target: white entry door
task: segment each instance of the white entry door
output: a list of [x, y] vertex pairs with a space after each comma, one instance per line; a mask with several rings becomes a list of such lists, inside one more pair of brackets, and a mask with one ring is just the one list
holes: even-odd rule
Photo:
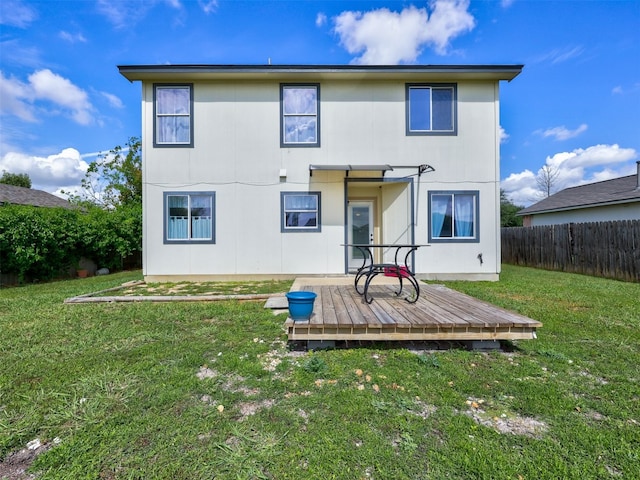
[[[348, 206], [348, 243], [353, 244], [367, 244], [374, 243], [374, 201], [349, 201]], [[362, 265], [363, 261], [363, 253], [358, 249], [351, 246], [348, 250], [348, 263], [349, 271], [353, 271]]]

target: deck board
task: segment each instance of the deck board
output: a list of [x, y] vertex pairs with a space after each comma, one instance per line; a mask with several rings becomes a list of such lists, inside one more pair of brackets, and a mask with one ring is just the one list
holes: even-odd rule
[[306, 322], [287, 320], [285, 326], [290, 340], [507, 340], [536, 338], [536, 329], [542, 326], [540, 322], [455, 291], [441, 285], [422, 284], [420, 297], [417, 302], [412, 304], [405, 301], [403, 295], [396, 296], [397, 285], [371, 285], [370, 292], [374, 299], [371, 304], [367, 304], [352, 285], [306, 285], [304, 289], [318, 294], [311, 319]]
[[485, 322], [490, 323], [499, 323], [504, 326], [510, 321], [514, 324], [522, 323], [524, 319], [529, 320], [522, 316], [488, 303], [474, 298], [462, 293], [458, 292], [456, 296], [452, 298], [445, 289], [441, 289], [439, 285], [435, 285], [430, 290], [431, 296], [441, 302], [448, 300], [452, 301], [457, 307], [464, 310], [469, 313], [475, 313], [482, 316]]
[[[344, 299], [340, 293], [340, 287], [336, 286], [330, 286], [325, 288], [321, 290], [325, 290], [328, 290], [333, 299], [336, 311], [337, 323], [339, 325], [353, 325], [353, 320], [350, 314], [350, 311], [345, 303]], [[321, 291], [321, 295], [325, 293]], [[328, 322], [324, 322], [325, 324]]]

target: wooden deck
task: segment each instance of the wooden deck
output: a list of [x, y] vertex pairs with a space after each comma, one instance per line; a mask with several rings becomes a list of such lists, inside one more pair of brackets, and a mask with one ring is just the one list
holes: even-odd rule
[[294, 321], [290, 318], [284, 323], [290, 340], [447, 340], [463, 341], [472, 340], [508, 340], [536, 338], [536, 329], [543, 325], [539, 322], [455, 291], [441, 285], [421, 284], [421, 296], [415, 304], [411, 304], [394, 294], [395, 285], [376, 285], [369, 287], [374, 299], [369, 306], [351, 285], [336, 285], [300, 286], [304, 290], [314, 291], [318, 296], [315, 301], [313, 314], [309, 321]]

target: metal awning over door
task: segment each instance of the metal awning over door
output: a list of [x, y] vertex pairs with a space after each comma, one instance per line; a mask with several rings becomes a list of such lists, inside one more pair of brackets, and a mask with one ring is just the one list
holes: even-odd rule
[[309, 166], [310, 176], [312, 176], [314, 171], [342, 171], [346, 172], [346, 176], [349, 176], [349, 172], [354, 171], [362, 172], [363, 171], [368, 171], [381, 172], [382, 177], [388, 171], [392, 171], [393, 167], [387, 164], [373, 165], [352, 165], [348, 164], [334, 165], [323, 165], [313, 164]]

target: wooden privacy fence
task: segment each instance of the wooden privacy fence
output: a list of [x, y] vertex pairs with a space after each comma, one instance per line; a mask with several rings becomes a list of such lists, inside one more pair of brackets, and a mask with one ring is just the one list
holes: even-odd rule
[[501, 229], [502, 259], [504, 263], [577, 273], [634, 282], [640, 282], [640, 219], [608, 222], [580, 223], [526, 227], [510, 227]]

